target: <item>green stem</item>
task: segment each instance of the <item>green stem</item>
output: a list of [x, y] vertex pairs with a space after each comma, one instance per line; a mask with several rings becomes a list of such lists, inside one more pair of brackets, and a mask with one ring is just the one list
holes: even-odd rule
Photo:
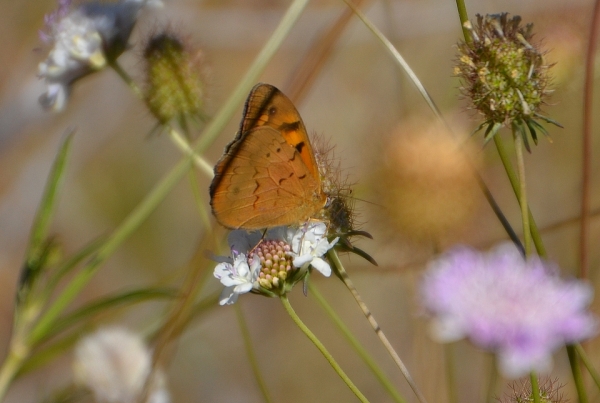
[[256, 380], [265, 402], [272, 402], [268, 389], [259, 367], [257, 358], [252, 345], [251, 340], [250, 333], [242, 311], [240, 305], [241, 304], [234, 304], [235, 311], [242, 334], [246, 351]]
[[15, 354], [11, 350], [8, 355], [0, 370], [0, 401], [3, 401], [9, 386], [20, 368], [25, 359], [25, 357]]
[[534, 403], [540, 403], [540, 390], [537, 375], [534, 371], [530, 373], [530, 378], [531, 388], [533, 400]]
[[389, 378], [385, 374], [375, 361], [352, 333], [342, 320], [328, 303], [322, 295], [317, 289], [313, 282], [309, 282], [309, 294], [314, 297], [351, 345], [371, 370], [375, 376], [386, 390], [396, 402], [401, 403], [406, 402], [393, 385]]
[[362, 402], [368, 402], [367, 398], [359, 390], [345, 373], [325, 347], [320, 341], [301, 320], [294, 311], [286, 295], [279, 297], [285, 309], [295, 323], [317, 348], [330, 364], [335, 371], [357, 397]]
[[487, 390], [486, 394], [486, 398], [485, 402], [488, 403], [497, 402], [497, 399], [495, 397], [495, 391], [498, 378], [497, 362], [496, 355], [492, 353], [491, 357], [490, 376]]
[[80, 271], [76, 275], [41, 318], [30, 334], [29, 339], [31, 345], [35, 345], [50, 329], [58, 317], [68, 305], [79, 293], [94, 275], [97, 268], [109, 258], [115, 251], [147, 218], [167, 195], [184, 174], [191, 168], [191, 162], [189, 158], [185, 158], [170, 172], [159, 183], [142, 202], [130, 214], [114, 232], [87, 265]]
[[573, 345], [567, 345], [566, 347], [573, 377], [579, 399], [579, 403], [588, 403], [587, 395], [585, 389], [583, 382], [583, 378], [581, 370], [579, 363], [578, 355]]
[[591, 376], [598, 389], [600, 390], [600, 375], [595, 369], [593, 364], [587, 355], [580, 343], [574, 345], [577, 354], [581, 359], [586, 368]]
[[531, 253], [531, 247], [532, 241], [530, 227], [528, 202], [527, 197], [525, 173], [525, 169], [523, 151], [523, 140], [520, 134], [513, 131], [513, 135], [515, 140], [515, 147], [517, 163], [519, 186], [519, 195], [518, 197], [520, 206], [523, 229], [525, 255], [528, 257]]
[[456, 0], [457, 8], [464, 38], [466, 43], [470, 43], [472, 40], [470, 32], [466, 27], [465, 25], [469, 20], [467, 11], [466, 6], [464, 2], [464, 0]]
[[[495, 145], [513, 190], [517, 198], [520, 199], [520, 192], [519, 180], [511, 164], [509, 156], [499, 135], [495, 135], [493, 138]], [[531, 236], [539, 257], [547, 257], [547, 253], [543, 244], [542, 238], [536, 223], [530, 210], [528, 212], [528, 216]]]
[[169, 126], [167, 129], [168, 134], [172, 141], [183, 154], [188, 156], [193, 159], [194, 164], [211, 179], [214, 175], [212, 165], [207, 162], [204, 158], [194, 151], [194, 150], [189, 144], [185, 137], [178, 131]]
[[438, 120], [448, 128], [447, 124], [443, 118], [439, 109], [436, 105], [424, 86], [421, 82], [416, 74], [391, 42], [366, 16], [351, 0], [343, 0], [353, 11], [356, 15], [384, 46], [405, 72], [408, 76], [435, 115]]
[[[192, 162], [190, 156], [186, 155], [163, 179], [113, 233], [92, 261], [81, 271], [74, 278], [40, 320], [28, 339], [32, 344], [41, 339], [61, 313], [89, 281], [99, 266], [128, 238], [155, 209], [171, 190], [189, 170]], [[301, 14], [309, 0], [295, 0], [290, 6], [273, 34], [269, 39], [239, 84], [215, 117], [205, 129], [202, 136], [194, 148], [196, 152], [201, 153], [206, 150], [211, 143], [225, 127], [252, 86], [266, 67], [268, 63]]]
[[457, 403], [459, 402], [457, 394], [456, 384], [454, 350], [455, 346], [453, 343], [449, 343], [444, 346], [445, 365], [447, 377], [446, 384], [447, 382], [448, 398], [449, 403]]
[[[212, 178], [213, 174], [212, 166], [206, 162], [204, 158], [196, 153], [194, 151], [184, 136], [168, 124], [163, 124], [162, 126], [167, 129], [168, 134], [172, 141], [184, 154], [190, 156], [193, 160], [194, 164], [202, 171], [208, 174], [208, 176]], [[142, 91], [132, 78], [127, 73], [120, 65], [117, 61], [113, 61], [110, 65], [130, 88], [140, 100], [145, 101], [145, 97]]]

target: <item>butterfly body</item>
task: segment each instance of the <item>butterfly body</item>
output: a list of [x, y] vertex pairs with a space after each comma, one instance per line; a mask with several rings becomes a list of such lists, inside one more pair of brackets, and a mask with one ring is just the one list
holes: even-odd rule
[[268, 84], [258, 84], [252, 90], [245, 104], [244, 114], [239, 131], [235, 138], [226, 148], [223, 156], [216, 165], [214, 170], [215, 176], [210, 186], [211, 206], [217, 221], [228, 228], [249, 230], [267, 228], [284, 225], [295, 225], [314, 217], [325, 205], [327, 198], [322, 189], [320, 174], [304, 124], [298, 112], [291, 101], [276, 88]]

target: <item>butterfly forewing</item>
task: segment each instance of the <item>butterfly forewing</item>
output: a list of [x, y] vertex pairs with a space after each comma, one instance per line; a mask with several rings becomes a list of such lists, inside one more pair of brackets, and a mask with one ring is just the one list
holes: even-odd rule
[[314, 178], [302, 159], [297, 149], [288, 143], [279, 131], [269, 126], [258, 126], [238, 136], [234, 142], [227, 147], [226, 152], [215, 168], [215, 177], [210, 187], [212, 209], [218, 221], [226, 227], [233, 228], [255, 229], [294, 224], [304, 221], [315, 215], [325, 205], [326, 197], [322, 192], [320, 182]]
[[259, 126], [269, 126], [278, 130], [285, 139], [287, 143], [296, 148], [310, 173], [316, 180], [320, 181], [320, 176], [317, 165], [308, 136], [305, 126], [299, 113], [290, 99], [277, 88], [268, 84], [260, 83], [255, 86], [248, 97], [244, 109], [244, 115], [240, 127], [240, 134]]

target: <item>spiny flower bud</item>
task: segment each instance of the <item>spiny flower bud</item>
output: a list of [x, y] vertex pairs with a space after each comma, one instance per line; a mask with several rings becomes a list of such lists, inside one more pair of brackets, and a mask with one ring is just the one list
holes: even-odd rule
[[147, 81], [146, 100], [151, 111], [163, 125], [176, 118], [184, 127], [186, 117], [202, 117], [204, 85], [201, 69], [201, 51], [192, 51], [178, 38], [173, 34], [163, 32], [151, 38], [146, 47], [144, 54], [147, 64]]
[[[541, 403], [567, 403], [560, 391], [563, 385], [559, 383], [557, 378], [553, 379], [546, 377], [539, 380], [539, 394]], [[534, 401], [530, 380], [529, 379], [518, 382], [513, 382], [510, 386], [512, 390], [512, 393], [506, 395], [504, 399], [498, 400], [499, 403], [528, 403]]]
[[485, 142], [489, 141], [502, 126], [510, 126], [514, 133], [523, 137], [524, 144], [530, 150], [526, 133], [526, 127], [537, 145], [537, 131], [547, 135], [546, 130], [534, 119], [538, 119], [561, 126], [554, 121], [540, 114], [540, 109], [550, 91], [546, 88], [549, 81], [548, 71], [550, 66], [545, 62], [543, 53], [531, 43], [533, 25], [520, 26], [521, 19], [518, 15], [508, 19], [507, 13], [493, 15], [477, 16], [477, 24], [473, 27], [469, 21], [465, 27], [470, 30], [472, 41], [458, 44], [459, 53], [454, 74], [462, 79], [462, 91], [471, 100], [473, 108], [477, 109], [485, 117], [485, 121], [478, 130], [486, 127]]
[[259, 257], [261, 265], [258, 281], [261, 286], [267, 289], [280, 288], [290, 273], [293, 268], [293, 258], [290, 256], [291, 246], [283, 241], [267, 240], [262, 240], [249, 255], [250, 260], [255, 254]]

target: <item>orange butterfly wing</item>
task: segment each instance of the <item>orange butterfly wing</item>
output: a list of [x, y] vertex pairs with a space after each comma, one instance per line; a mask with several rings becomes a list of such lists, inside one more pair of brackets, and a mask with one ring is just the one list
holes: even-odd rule
[[229, 228], [257, 229], [296, 224], [313, 216], [325, 205], [326, 197], [322, 190], [318, 169], [303, 122], [291, 101], [276, 88], [267, 84], [258, 84], [251, 92], [247, 100], [240, 130], [235, 138], [226, 148], [223, 156], [214, 168], [215, 176], [210, 187], [212, 212], [220, 223]]
[[290, 99], [286, 96], [278, 89], [272, 85], [260, 83], [255, 86], [251, 92], [246, 102], [243, 114], [244, 116], [241, 123], [240, 132], [243, 133], [255, 127], [262, 126], [270, 126], [281, 132], [287, 143], [296, 148], [301, 158], [315, 179], [320, 181], [320, 176], [318, 168], [305, 126], [297, 110]]

